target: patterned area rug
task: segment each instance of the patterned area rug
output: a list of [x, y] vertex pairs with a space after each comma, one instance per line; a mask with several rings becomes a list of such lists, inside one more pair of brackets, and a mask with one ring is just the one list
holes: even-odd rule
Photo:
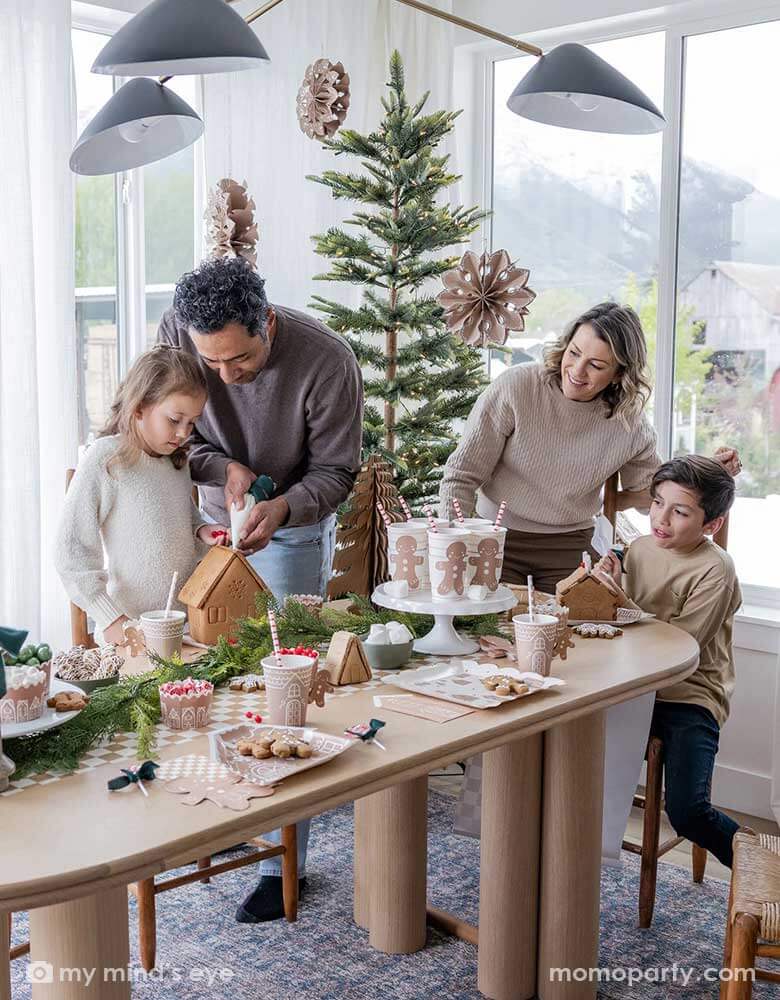
[[[385, 1000], [421, 1000], [428, 997], [478, 999], [476, 952], [472, 946], [429, 930], [428, 948], [412, 956], [387, 956], [369, 949], [367, 933], [352, 923], [352, 806], [345, 806], [314, 820], [306, 890], [297, 924], [238, 925], [232, 919], [237, 902], [250, 890], [257, 876], [253, 867], [219, 876], [210, 886], [196, 883], [158, 897], [158, 969], [147, 976], [137, 963], [135, 903], [131, 901], [131, 969], [134, 999], [143, 1000], [233, 1000], [238, 996], [253, 1000], [359, 1000], [376, 995]], [[654, 926], [648, 931], [637, 930], [638, 862], [627, 854], [622, 868], [603, 869], [599, 998], [606, 1000], [709, 1000], [717, 996], [717, 982], [705, 979], [719, 968], [728, 886], [708, 877], [702, 886], [692, 885], [689, 872], [665, 864], [660, 869]], [[479, 844], [451, 833], [455, 799], [434, 790], [429, 795], [429, 884], [432, 903], [477, 922]], [[13, 1000], [27, 1000], [31, 996], [26, 958], [12, 963]], [[16, 943], [27, 937], [26, 915], [16, 914], [12, 936]], [[756, 988], [759, 999], [780, 997], [780, 988], [762, 983]]]

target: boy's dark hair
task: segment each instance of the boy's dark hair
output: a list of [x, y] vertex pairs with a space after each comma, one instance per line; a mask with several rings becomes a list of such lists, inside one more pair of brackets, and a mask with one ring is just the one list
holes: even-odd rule
[[698, 492], [700, 505], [704, 511], [706, 523], [725, 515], [733, 504], [735, 493], [734, 479], [719, 461], [699, 455], [687, 455], [682, 457], [675, 458], [661, 465], [653, 477], [650, 489], [651, 496], [655, 497], [658, 485], [663, 482], [672, 482]]
[[238, 258], [205, 259], [194, 271], [185, 274], [177, 281], [173, 304], [176, 317], [179, 322], [193, 328], [198, 333], [208, 334], [222, 329], [231, 322], [243, 325], [251, 336], [259, 335], [265, 340], [265, 327], [268, 310], [268, 304], [264, 289], [264, 281], [248, 261]]

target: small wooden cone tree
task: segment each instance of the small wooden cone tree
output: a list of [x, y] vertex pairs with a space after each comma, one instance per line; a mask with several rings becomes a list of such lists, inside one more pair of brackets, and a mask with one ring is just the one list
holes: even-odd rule
[[391, 521], [402, 521], [404, 516], [399, 512], [398, 494], [393, 483], [393, 473], [390, 464], [375, 454], [370, 456], [358, 475], [349, 502], [349, 508], [342, 518], [336, 541], [337, 546], [333, 566], [333, 576], [328, 587], [328, 598], [335, 598], [351, 593], [369, 598], [375, 587], [389, 578], [387, 551], [387, 535], [384, 521], [377, 507], [377, 502], [381, 503]]

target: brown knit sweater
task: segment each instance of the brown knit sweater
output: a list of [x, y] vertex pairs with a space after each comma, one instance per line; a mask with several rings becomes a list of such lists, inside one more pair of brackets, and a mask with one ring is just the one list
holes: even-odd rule
[[452, 499], [457, 496], [465, 513], [494, 518], [501, 500], [508, 501], [502, 524], [509, 528], [530, 532], [555, 533], [588, 528], [601, 507], [601, 488], [609, 477], [620, 470], [623, 489], [636, 490], [647, 488], [661, 460], [656, 451], [656, 434], [644, 415], [627, 424], [617, 417], [608, 418], [606, 404], [599, 398], [586, 403], [568, 400], [557, 385], [543, 382], [541, 364], [524, 364], [509, 368], [495, 379], [478, 400], [469, 417], [460, 443], [447, 462], [440, 491], [440, 515], [447, 518], [453, 514]]

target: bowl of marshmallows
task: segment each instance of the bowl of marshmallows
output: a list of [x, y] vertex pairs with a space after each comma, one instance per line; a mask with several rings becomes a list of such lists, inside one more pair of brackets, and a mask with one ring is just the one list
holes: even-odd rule
[[406, 664], [410, 659], [412, 652], [414, 636], [405, 624], [395, 621], [391, 621], [385, 624], [375, 624], [371, 626], [368, 635], [361, 637], [366, 657], [372, 669], [383, 670], [391, 670], [398, 669]]

